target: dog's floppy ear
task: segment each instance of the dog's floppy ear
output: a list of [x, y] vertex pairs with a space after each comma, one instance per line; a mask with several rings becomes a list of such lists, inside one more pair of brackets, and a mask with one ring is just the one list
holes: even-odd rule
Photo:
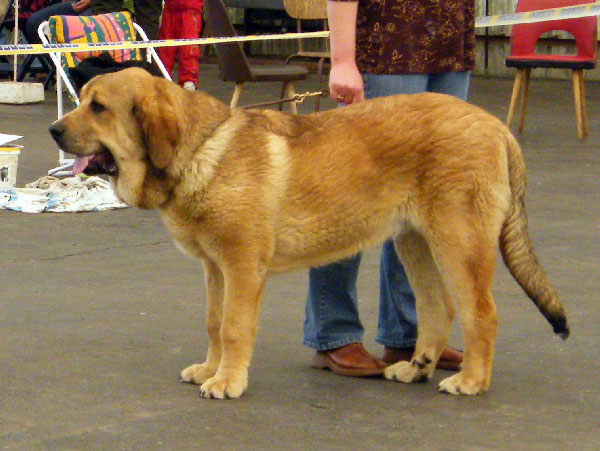
[[136, 108], [136, 114], [143, 128], [146, 147], [153, 166], [159, 169], [165, 169], [172, 162], [181, 131], [182, 125], [177, 107], [177, 99], [174, 90], [178, 89], [173, 83], [164, 79], [153, 78], [153, 89], [145, 89], [146, 95], [140, 99]]

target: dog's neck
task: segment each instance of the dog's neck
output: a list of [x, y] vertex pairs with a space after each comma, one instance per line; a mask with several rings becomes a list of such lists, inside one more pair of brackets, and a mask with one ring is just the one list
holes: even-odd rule
[[193, 192], [203, 191], [214, 175], [214, 169], [223, 153], [227, 147], [221, 137], [228, 134], [227, 129], [228, 120], [232, 114], [239, 114], [216, 99], [200, 91], [194, 93], [182, 92], [183, 96], [180, 100], [184, 105], [183, 110], [191, 111], [199, 104], [203, 109], [210, 108], [211, 116], [200, 121], [195, 120], [193, 115], [186, 117], [181, 135], [187, 139], [178, 143], [175, 151], [175, 155], [170, 165], [165, 170], [150, 170], [146, 175], [144, 184], [149, 193], [147, 199], [153, 206], [148, 208], [168, 208], [171, 191], [182, 186], [193, 187]]

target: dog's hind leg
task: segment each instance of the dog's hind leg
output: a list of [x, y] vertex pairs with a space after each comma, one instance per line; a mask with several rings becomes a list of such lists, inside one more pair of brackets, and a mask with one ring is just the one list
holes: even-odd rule
[[413, 357], [409, 362], [401, 361], [385, 369], [384, 374], [386, 378], [408, 383], [426, 380], [431, 377], [447, 340], [454, 314], [453, 307], [449, 296], [444, 287], [441, 276], [433, 259], [428, 245], [419, 233], [413, 231], [404, 234], [395, 239], [396, 251], [405, 268], [412, 289], [415, 295], [418, 324], [418, 337]]
[[204, 265], [207, 300], [207, 310], [206, 325], [209, 339], [209, 343], [206, 361], [201, 364], [194, 364], [186, 368], [181, 372], [180, 379], [183, 382], [187, 382], [197, 384], [202, 384], [215, 375], [218, 369], [221, 358], [221, 339], [220, 334], [223, 310], [224, 284], [223, 276], [217, 265], [208, 260], [204, 260]]
[[458, 308], [465, 345], [464, 358], [460, 372], [442, 381], [439, 385], [440, 392], [455, 394], [480, 394], [486, 391], [489, 387], [497, 324], [496, 310], [491, 291], [497, 243], [497, 227], [485, 227], [481, 224], [466, 223], [470, 219], [464, 219], [465, 224], [455, 224], [445, 231], [439, 233], [436, 242], [431, 246], [448, 291], [455, 301]]

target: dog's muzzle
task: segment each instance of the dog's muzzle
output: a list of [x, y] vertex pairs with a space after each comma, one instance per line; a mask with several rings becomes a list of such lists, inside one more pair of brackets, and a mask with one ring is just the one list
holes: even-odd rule
[[49, 131], [51, 135], [57, 144], [61, 147], [63, 146], [63, 142], [65, 130], [64, 126], [59, 122], [55, 122], [49, 127]]

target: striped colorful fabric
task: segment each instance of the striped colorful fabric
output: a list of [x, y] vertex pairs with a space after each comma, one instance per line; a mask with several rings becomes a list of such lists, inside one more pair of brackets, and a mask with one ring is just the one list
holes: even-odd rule
[[[91, 16], [53, 16], [49, 18], [49, 23], [51, 42], [58, 43], [93, 43], [102, 42], [135, 41], [135, 34], [131, 14], [127, 11]], [[87, 51], [83, 52], [62, 53], [62, 59], [63, 67], [74, 67], [84, 58], [101, 55], [102, 51]], [[141, 56], [139, 49], [123, 49], [108, 52], [115, 61], [121, 62], [133, 59], [140, 60]]]

